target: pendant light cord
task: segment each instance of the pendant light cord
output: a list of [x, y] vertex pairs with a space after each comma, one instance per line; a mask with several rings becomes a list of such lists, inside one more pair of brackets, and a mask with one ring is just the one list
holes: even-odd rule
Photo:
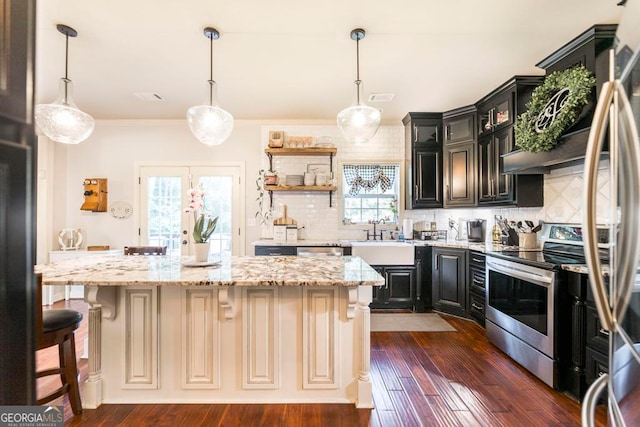
[[359, 68], [359, 43], [360, 37], [358, 36], [356, 37], [356, 41], [357, 61], [356, 59], [357, 71], [356, 82], [357, 88], [356, 92], [357, 102], [358, 106], [360, 103], [360, 92], [359, 87], [360, 83]]
[[65, 40], [66, 38], [65, 47], [65, 61], [64, 92], [64, 104], [67, 104], [68, 96], [68, 84], [70, 81], [68, 78], [68, 58], [69, 34], [65, 32]]
[[210, 80], [209, 78], [210, 89], [209, 93], [210, 99], [209, 104], [213, 106], [213, 83], [214, 85], [213, 76], [213, 35], [207, 36], [210, 40]]

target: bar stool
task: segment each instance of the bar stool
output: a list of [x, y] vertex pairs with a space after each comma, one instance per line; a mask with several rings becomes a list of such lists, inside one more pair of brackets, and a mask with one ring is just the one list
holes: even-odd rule
[[37, 273], [37, 296], [36, 303], [40, 305], [36, 318], [36, 350], [44, 349], [54, 345], [58, 345], [59, 361], [59, 367], [36, 372], [36, 379], [52, 375], [60, 375], [61, 387], [50, 393], [37, 399], [36, 403], [40, 405], [67, 394], [72, 410], [75, 415], [82, 413], [82, 405], [79, 391], [74, 332], [80, 325], [82, 318], [82, 314], [74, 310], [66, 309], [60, 309], [42, 310], [42, 275]]

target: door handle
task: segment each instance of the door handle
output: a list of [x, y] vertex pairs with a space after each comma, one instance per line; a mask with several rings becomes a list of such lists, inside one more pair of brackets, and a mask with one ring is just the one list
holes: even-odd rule
[[605, 82], [602, 87], [594, 114], [588, 141], [584, 164], [583, 211], [583, 233], [585, 257], [589, 273], [591, 286], [599, 317], [604, 329], [611, 330], [613, 323], [612, 313], [607, 302], [607, 298], [597, 246], [596, 208], [595, 210], [597, 178], [597, 170], [602, 149], [605, 128], [608, 121], [608, 114], [615, 89], [613, 82]]
[[599, 398], [603, 391], [607, 386], [608, 378], [608, 374], [604, 374], [596, 379], [587, 391], [584, 397], [581, 414], [582, 422], [582, 427], [595, 427], [595, 411]]
[[[628, 308], [634, 284], [638, 259], [640, 255], [640, 241], [636, 238], [640, 232], [640, 224], [637, 217], [637, 207], [640, 203], [640, 196], [637, 191], [620, 192], [620, 204], [623, 221], [620, 225], [617, 273], [618, 294], [611, 297], [616, 299], [614, 317], [617, 325], [621, 324]], [[621, 173], [623, 185], [628, 188], [637, 188], [640, 184], [640, 149], [638, 145], [638, 133], [630, 103], [625, 90], [620, 81], [616, 79], [615, 84], [616, 92], [614, 98], [614, 106], [618, 100], [620, 108], [620, 121], [622, 128], [617, 128], [618, 120], [612, 127], [613, 137], [620, 141], [620, 158], [627, 160], [621, 164]], [[625, 137], [618, 139], [615, 132], [623, 132]]]
[[187, 245], [188, 243], [188, 241], [187, 240], [183, 240], [181, 243], [183, 244], [181, 245]]
[[418, 141], [418, 129], [417, 125], [414, 124], [413, 129], [414, 127], [414, 143], [417, 143]]

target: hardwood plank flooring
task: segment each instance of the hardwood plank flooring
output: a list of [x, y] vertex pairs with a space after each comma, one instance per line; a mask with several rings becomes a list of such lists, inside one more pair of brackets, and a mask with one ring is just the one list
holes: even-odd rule
[[[379, 332], [371, 334], [371, 369], [375, 410], [356, 409], [352, 404], [275, 404], [268, 405], [186, 404], [102, 405], [96, 410], [85, 409], [80, 416], [73, 416], [66, 396], [50, 403], [65, 406], [65, 425], [74, 426], [189, 426], [294, 426], [307, 427], [314, 426], [347, 427], [360, 426], [385, 427], [426, 426], [580, 426], [580, 404], [569, 397], [548, 387], [488, 342], [481, 327], [470, 321], [451, 316], [442, 315], [458, 332]], [[83, 353], [87, 327], [86, 303], [78, 300], [56, 303], [52, 308], [71, 308], [83, 312], [85, 319], [76, 334], [77, 357]], [[57, 351], [52, 348], [37, 352], [37, 369], [57, 365]], [[42, 379], [38, 382], [38, 391], [58, 387], [56, 380]], [[606, 409], [602, 406], [597, 409], [597, 426], [606, 426]], [[81, 358], [79, 365], [81, 383], [87, 379], [87, 361]]]

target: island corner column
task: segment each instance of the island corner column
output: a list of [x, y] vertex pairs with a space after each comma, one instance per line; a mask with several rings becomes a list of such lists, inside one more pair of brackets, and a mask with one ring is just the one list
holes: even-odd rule
[[371, 351], [370, 338], [370, 309], [369, 305], [372, 300], [372, 286], [359, 286], [357, 289], [357, 305], [356, 310], [358, 315], [356, 320], [359, 322], [360, 337], [360, 365], [357, 382], [358, 382], [356, 408], [374, 408], [372, 396], [373, 388], [370, 373], [370, 355]]

